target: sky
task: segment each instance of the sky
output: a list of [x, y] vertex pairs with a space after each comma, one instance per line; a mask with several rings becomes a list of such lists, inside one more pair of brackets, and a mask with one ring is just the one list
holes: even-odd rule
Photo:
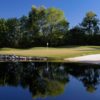
[[96, 13], [98, 16], [99, 19], [100, 17], [100, 0], [0, 0], [0, 18], [9, 18], [16, 17], [18, 18], [24, 15], [28, 15], [28, 14], [31, 9], [32, 5], [34, 5], [38, 7], [40, 6], [44, 6], [48, 8], [49, 7], [53, 7], [58, 8], [64, 11], [65, 16], [66, 18], [70, 23], [70, 27], [74, 27], [74, 26], [79, 24], [79, 22], [80, 24], [85, 15], [88, 11], [92, 11]]

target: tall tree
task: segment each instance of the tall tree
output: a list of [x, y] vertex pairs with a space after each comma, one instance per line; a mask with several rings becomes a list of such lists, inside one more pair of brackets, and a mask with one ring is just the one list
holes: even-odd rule
[[17, 47], [18, 45], [18, 43], [20, 35], [20, 23], [18, 19], [16, 18], [9, 18], [11, 19], [7, 19], [6, 26], [7, 24], [7, 27], [8, 31], [7, 29], [8, 34], [7, 34], [9, 46], [14, 47], [14, 46]]
[[7, 31], [6, 20], [2, 18], [0, 20], [0, 47], [6, 46], [7, 42], [6, 39], [7, 41]]
[[[67, 20], [66, 22], [66, 19], [65, 19], [63, 11], [60, 10], [55, 8], [50, 8], [46, 9], [45, 7], [41, 7], [37, 8], [34, 6], [33, 5], [32, 9], [29, 14], [29, 18], [28, 25], [29, 23], [28, 27], [29, 25], [30, 34], [32, 34], [34, 40], [34, 44], [35, 44], [39, 45], [40, 43], [40, 41], [46, 40], [43, 42], [45, 43], [41, 42], [42, 43], [46, 45], [46, 42], [48, 42], [52, 45], [56, 45], [57, 43], [59, 44], [57, 41], [61, 40], [62, 37], [63, 39], [63, 34], [66, 33], [66, 32], [68, 29], [69, 24]], [[54, 43], [55, 41], [56, 43]]]
[[92, 35], [100, 33], [99, 32], [99, 23], [100, 25], [99, 21], [100, 22], [98, 18], [97, 19], [97, 15], [93, 12], [91, 11], [87, 13], [86, 14], [86, 15], [81, 24], [82, 28], [83, 27], [87, 34]]
[[65, 18], [63, 11], [60, 10], [55, 8], [48, 8], [47, 11], [47, 30], [48, 38], [48, 42], [50, 42], [51, 46], [57, 46], [58, 43], [60, 46], [60, 43], [63, 43], [59, 40], [63, 39], [64, 34], [66, 33], [69, 27], [69, 23]]

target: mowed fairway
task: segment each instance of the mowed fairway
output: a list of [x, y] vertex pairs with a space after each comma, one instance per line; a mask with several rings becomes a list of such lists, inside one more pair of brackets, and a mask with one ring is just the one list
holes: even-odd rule
[[13, 55], [11, 54], [22, 56], [31, 56], [44, 57], [59, 58], [61, 59], [66, 58], [80, 56], [90, 54], [100, 54], [100, 46], [72, 46], [70, 47], [55, 48], [38, 47], [36, 47], [28, 49], [21, 49], [7, 48], [1, 48], [0, 50], [0, 54], [6, 54]]

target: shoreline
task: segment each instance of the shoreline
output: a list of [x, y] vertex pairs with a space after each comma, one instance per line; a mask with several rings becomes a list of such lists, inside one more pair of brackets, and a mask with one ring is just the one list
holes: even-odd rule
[[33, 56], [35, 57], [30, 56], [26, 57], [28, 56], [22, 56], [12, 55], [8, 55], [4, 54], [6, 55], [0, 55], [0, 62], [11, 62], [9, 61], [13, 62], [16, 61], [14, 62], [19, 61], [20, 62], [21, 61], [25, 62], [26, 61], [35, 61], [33, 62], [37, 61], [41, 62], [40, 61], [44, 62], [48, 61], [53, 62], [65, 62], [68, 63], [66, 62], [73, 63], [83, 63], [96, 64], [100, 64], [100, 54], [96, 54], [81, 56], [68, 58], [60, 59], [55, 58], [43, 57], [37, 57]]
[[10, 61], [47, 61], [49, 59], [46, 57], [33, 57], [29, 56], [31, 57], [24, 56], [10, 55], [0, 55], [0, 61], [5, 61], [3, 62]]

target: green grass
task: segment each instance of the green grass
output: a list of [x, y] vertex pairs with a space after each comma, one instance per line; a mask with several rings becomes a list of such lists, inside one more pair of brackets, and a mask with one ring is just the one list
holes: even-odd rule
[[0, 54], [13, 54], [23, 56], [31, 56], [44, 57], [48, 57], [56, 59], [58, 58], [61, 59], [66, 58], [79, 56], [83, 55], [92, 54], [99, 54], [100, 52], [100, 46], [69, 46], [67, 47], [52, 48], [40, 47], [36, 47], [28, 49], [22, 49], [8, 48], [1, 48], [0, 50]]

